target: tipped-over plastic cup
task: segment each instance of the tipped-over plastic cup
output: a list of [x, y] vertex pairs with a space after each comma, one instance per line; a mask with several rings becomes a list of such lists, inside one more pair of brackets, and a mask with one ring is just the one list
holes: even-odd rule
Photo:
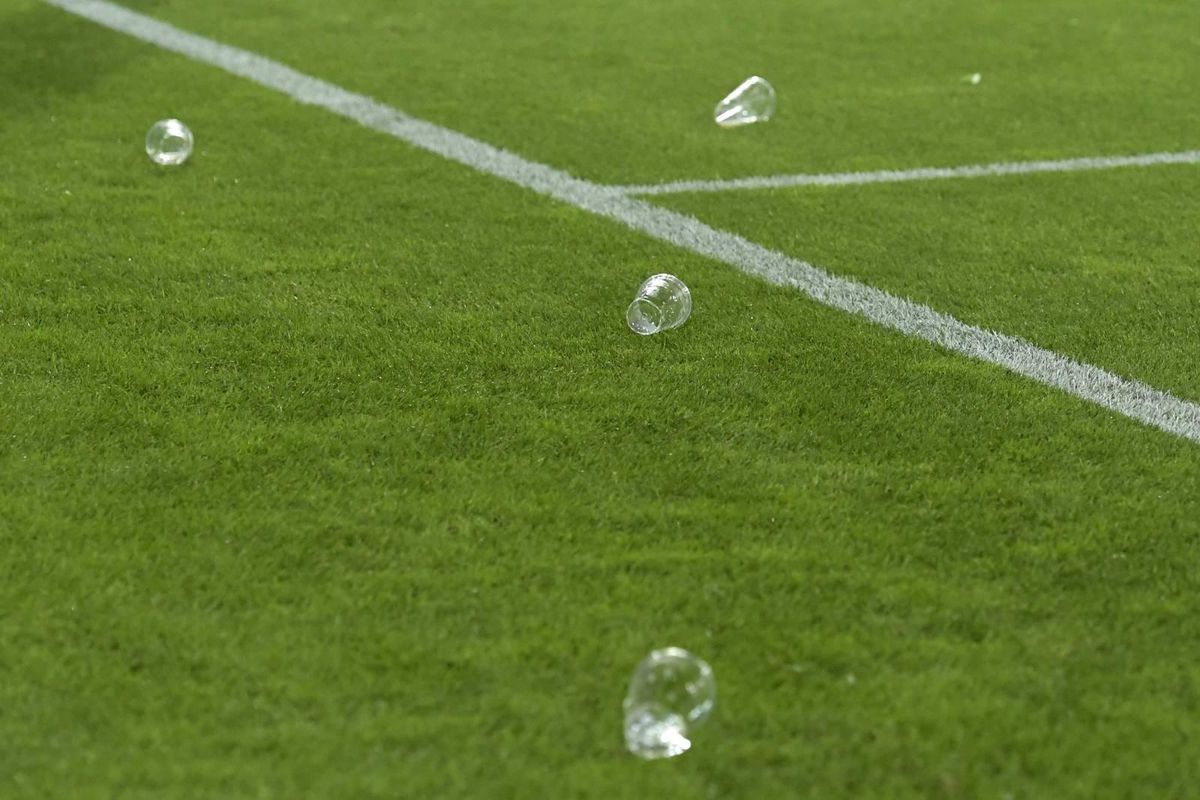
[[679, 327], [690, 317], [692, 306], [690, 290], [680, 279], [673, 275], [662, 273], [647, 278], [640, 286], [635, 297], [628, 307], [626, 317], [630, 329], [641, 335], [649, 335]]

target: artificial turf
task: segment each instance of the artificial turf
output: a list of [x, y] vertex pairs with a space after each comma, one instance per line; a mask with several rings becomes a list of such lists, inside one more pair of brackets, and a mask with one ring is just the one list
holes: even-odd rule
[[[706, 261], [30, 1], [0, 7], [0, 553], [0, 797], [1014, 797], [1189, 796], [1200, 729], [1198, 447], [1010, 374], [874, 327]], [[1191, 109], [1130, 104], [1183, 72], [1194, 11], [1175, 4], [980, 4], [711, 4], [491, 4], [133, 3], [132, 6], [597, 180], [656, 180], [854, 165], [858, 152], [875, 167], [1119, 149], [1180, 149]], [[664, 197], [661, 201], [863, 280], [1197, 398], [1187, 361], [1195, 347], [1195, 167], [857, 190]], [[684, 758], [646, 765], [623, 751], [620, 703], [629, 671], [648, 650], [671, 643], [693, 649], [713, 664], [720, 689], [716, 716]], [[707, 122], [707, 106], [755, 66], [727, 38], [732, 29], [771, 67], [783, 101], [806, 92], [828, 118], [862, 112], [827, 136], [794, 105], [764, 129], [727, 133]], [[1086, 125], [1094, 141], [1025, 101], [1077, 94], [1041, 73], [990, 70], [983, 56], [1037, 68], [1027, 38], [1062, 44], [1088, 32], [1063, 69], [1112, 101]], [[622, 308], [642, 277], [664, 270], [691, 284], [697, 309], [683, 329], [647, 339], [623, 329]], [[145, 127], [165, 115], [185, 119], [198, 136], [194, 160], [179, 170], [155, 169], [140, 150]], [[919, 120], [954, 114], [990, 90], [961, 139], [928, 135]], [[1130, 75], [1077, 70], [1088, 54], [1125, 56]], [[1052, 16], [1081, 21], [1058, 34], [1036, 24]], [[785, 30], [824, 29], [797, 50]], [[958, 73], [979, 70], [986, 83], [965, 88]], [[879, 106], [851, 111], [852, 88]]]

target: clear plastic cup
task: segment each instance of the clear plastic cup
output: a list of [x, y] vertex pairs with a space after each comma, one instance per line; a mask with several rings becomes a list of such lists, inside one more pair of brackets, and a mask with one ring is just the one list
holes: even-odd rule
[[649, 335], [679, 327], [689, 318], [692, 308], [691, 294], [687, 286], [676, 276], [663, 273], [651, 276], [642, 283], [627, 310], [626, 319], [631, 330], [641, 335]]
[[627, 749], [638, 758], [650, 760], [676, 757], [690, 749], [694, 730], [705, 722], [711, 714], [716, 701], [716, 684], [711, 667], [702, 659], [681, 648], [670, 647], [654, 651], [639, 663], [632, 676], [624, 703], [624, 732]]
[[717, 104], [714, 113], [714, 120], [719, 126], [728, 128], [741, 126], [769, 120], [776, 110], [776, 92], [768, 81], [758, 76], [752, 76], [744, 81]]
[[161, 166], [177, 166], [185, 162], [192, 152], [194, 141], [193, 134], [185, 124], [175, 118], [157, 121], [147, 132], [145, 146], [147, 154], [153, 162]]

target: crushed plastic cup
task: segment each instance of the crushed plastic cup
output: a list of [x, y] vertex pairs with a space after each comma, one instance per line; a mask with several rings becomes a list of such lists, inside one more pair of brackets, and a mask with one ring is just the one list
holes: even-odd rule
[[669, 647], [651, 652], [634, 670], [624, 702], [624, 732], [627, 749], [634, 755], [645, 760], [672, 758], [691, 749], [693, 732], [707, 721], [713, 710], [716, 698], [716, 685], [712, 670], [708, 663], [682, 648]]
[[193, 135], [189, 128], [177, 118], [157, 121], [146, 134], [145, 147], [147, 154], [154, 163], [163, 166], [176, 166], [185, 162], [192, 152], [194, 141]]
[[679, 327], [689, 318], [692, 308], [690, 289], [678, 278], [670, 274], [660, 273], [647, 278], [640, 286], [635, 297], [627, 309], [626, 318], [629, 328], [640, 335], [649, 335]]
[[771, 84], [762, 77], [752, 76], [744, 81], [718, 103], [714, 111], [714, 119], [720, 127], [736, 127], [769, 120], [776, 110], [776, 93]]

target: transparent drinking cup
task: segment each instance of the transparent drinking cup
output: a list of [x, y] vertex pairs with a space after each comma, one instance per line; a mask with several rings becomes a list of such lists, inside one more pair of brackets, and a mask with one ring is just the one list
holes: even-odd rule
[[626, 319], [631, 330], [641, 335], [649, 335], [679, 327], [689, 318], [692, 308], [691, 290], [678, 278], [670, 274], [660, 273], [647, 278], [640, 286], [635, 297], [627, 308]]
[[672, 758], [691, 749], [694, 730], [705, 723], [713, 711], [716, 698], [716, 685], [712, 669], [704, 660], [681, 648], [669, 647], [652, 652], [640, 662], [632, 675], [624, 704], [624, 732], [627, 749], [637, 757], [648, 760]]

